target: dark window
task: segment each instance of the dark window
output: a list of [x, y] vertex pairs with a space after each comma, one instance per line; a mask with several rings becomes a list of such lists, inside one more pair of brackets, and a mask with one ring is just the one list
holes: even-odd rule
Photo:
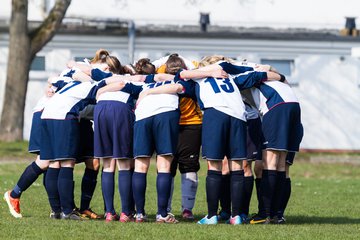
[[45, 71], [45, 56], [36, 56], [33, 60], [31, 64], [30, 70], [35, 71]]
[[93, 57], [74, 57], [74, 61], [79, 62], [83, 62], [85, 58], [89, 60], [90, 62], [92, 58]]
[[270, 65], [276, 69], [279, 72], [287, 76], [291, 76], [294, 66], [294, 60], [283, 60], [265, 59], [261, 59], [261, 64], [266, 64]]

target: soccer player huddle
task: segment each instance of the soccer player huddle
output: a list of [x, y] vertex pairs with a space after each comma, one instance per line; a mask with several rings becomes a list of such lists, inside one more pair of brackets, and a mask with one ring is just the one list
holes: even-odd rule
[[[271, 66], [238, 61], [218, 55], [204, 57], [200, 62], [190, 61], [175, 53], [152, 62], [148, 59], [140, 59], [136, 63], [123, 66], [118, 59], [105, 50], [99, 49], [92, 60], [80, 62], [70, 61], [64, 71], [58, 76], [49, 78], [45, 94], [34, 110], [28, 151], [37, 154], [37, 158], [23, 172], [14, 188], [3, 195], [12, 216], [21, 219], [20, 202], [21, 194], [42, 174], [51, 209], [50, 218], [78, 220], [103, 218], [107, 221], [134, 222], [146, 222], [145, 200], [148, 171], [152, 155], [156, 152], [157, 223], [178, 223], [171, 211], [171, 206], [175, 175], [178, 168], [181, 174], [182, 219], [192, 221], [198, 183], [200, 149], [208, 167], [206, 183], [207, 214], [197, 224], [216, 224], [221, 221], [234, 225], [247, 223], [254, 224], [285, 223], [284, 213], [291, 191], [289, 168], [299, 147], [303, 134], [299, 102], [283, 75]], [[97, 182], [101, 161], [102, 163], [101, 184], [105, 215], [100, 215], [91, 210], [90, 204]], [[86, 163], [82, 180], [80, 207], [76, 207], [74, 199], [74, 165], [82, 162]], [[258, 201], [258, 214], [249, 216], [249, 206], [254, 184], [254, 174]], [[118, 215], [114, 207], [115, 175], [116, 167], [118, 171], [118, 185], [121, 201], [121, 210]], [[254, 171], [251, 162], [255, 162]]]

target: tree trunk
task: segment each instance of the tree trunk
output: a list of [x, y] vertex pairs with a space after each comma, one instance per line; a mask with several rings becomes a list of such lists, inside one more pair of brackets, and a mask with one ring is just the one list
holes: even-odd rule
[[0, 124], [1, 127], [0, 132], [0, 140], [7, 141], [21, 140], [23, 137], [23, 131], [24, 111], [30, 61], [30, 39], [28, 34], [27, 15], [28, 4], [27, 0], [12, 0], [12, 8], [9, 33], [9, 52], [7, 70], [7, 76], [2, 114]]
[[9, 51], [4, 103], [0, 123], [0, 141], [14, 141], [23, 139], [23, 131], [24, 113], [27, 87], [29, 76], [30, 65], [37, 52], [38, 52], [52, 39], [60, 25], [72, 0], [56, 0], [55, 4], [45, 20], [39, 27], [30, 33], [28, 29], [27, 10], [28, 12], [28, 0], [12, 0], [12, 9], [9, 32]]

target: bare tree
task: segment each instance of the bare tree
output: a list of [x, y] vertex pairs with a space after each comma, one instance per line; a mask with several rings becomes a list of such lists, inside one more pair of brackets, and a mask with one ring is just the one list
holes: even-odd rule
[[25, 102], [30, 66], [32, 61], [36, 55], [53, 37], [60, 26], [66, 12], [72, 0], [57, 0], [46, 18], [38, 28], [30, 31], [28, 27], [28, 0], [12, 0], [12, 7], [9, 31], [9, 50], [7, 70], [7, 78], [6, 82], [4, 102], [0, 123], [0, 140], [5, 141], [9, 141], [22, 140], [23, 136], [23, 127]]

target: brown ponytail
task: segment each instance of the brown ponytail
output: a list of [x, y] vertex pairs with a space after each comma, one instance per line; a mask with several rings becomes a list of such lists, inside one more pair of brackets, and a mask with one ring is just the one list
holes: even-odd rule
[[184, 60], [176, 53], [172, 54], [171, 54], [165, 64], [166, 66], [166, 68], [165, 72], [169, 74], [173, 74], [175, 75], [178, 71], [182, 69], [186, 69], [186, 66]]
[[141, 59], [140, 59], [136, 62], [135, 67], [134, 67], [137, 74], [143, 74], [147, 75], [150, 74], [154, 74], [156, 70], [155, 66], [149, 61], [151, 60], [147, 58], [143, 58]]
[[91, 63], [105, 63], [106, 61], [106, 57], [108, 57], [110, 55], [108, 51], [104, 49], [101, 49], [97, 50], [94, 57], [90, 62]]

